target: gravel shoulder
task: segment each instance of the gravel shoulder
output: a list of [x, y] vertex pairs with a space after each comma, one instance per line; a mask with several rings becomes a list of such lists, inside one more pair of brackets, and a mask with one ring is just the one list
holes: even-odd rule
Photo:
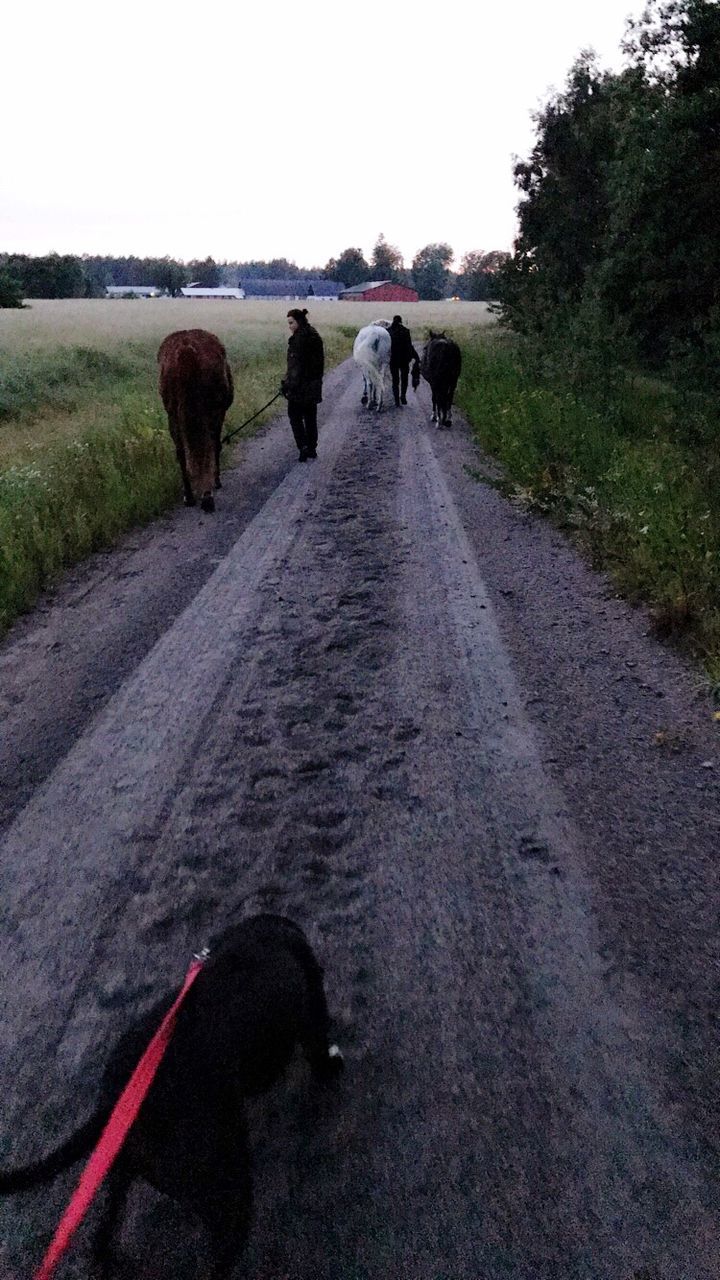
[[[279, 909], [302, 922], [320, 954], [349, 1069], [337, 1093], [313, 1092], [299, 1064], [286, 1084], [253, 1105], [257, 1225], [239, 1273], [257, 1280], [385, 1280], [635, 1280], [707, 1280], [720, 1272], [717, 1171], [720, 1058], [716, 1005], [720, 755], [716, 725], [690, 671], [651, 638], [644, 615], [621, 601], [557, 533], [470, 477], [479, 456], [463, 423], [444, 433], [430, 426], [426, 392], [377, 418], [360, 410], [357, 374], [348, 362], [327, 378], [318, 463], [298, 467], [287, 423], [279, 419], [240, 447], [212, 518], [181, 509], [79, 569], [0, 646], [0, 865], [3, 1015], [1, 1160], [30, 1158], [88, 1113], [98, 1069], [129, 1013], [179, 983], [188, 956], [241, 911]], [[135, 1197], [123, 1237], [128, 1275], [191, 1280], [202, 1239], [151, 1193]], [[0, 1205], [0, 1275], [27, 1272], [66, 1196], [68, 1183]], [[79, 1243], [66, 1274], [85, 1278], [88, 1258]]]

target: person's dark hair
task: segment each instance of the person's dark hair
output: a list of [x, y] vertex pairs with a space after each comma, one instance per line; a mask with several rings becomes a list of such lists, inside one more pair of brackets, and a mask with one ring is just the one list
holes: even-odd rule
[[392, 323], [395, 324], [402, 324], [402, 317], [399, 315], [394, 315]]
[[288, 318], [293, 317], [299, 325], [308, 324], [307, 317], [308, 314], [307, 309], [301, 309], [296, 308], [288, 311], [287, 316]]

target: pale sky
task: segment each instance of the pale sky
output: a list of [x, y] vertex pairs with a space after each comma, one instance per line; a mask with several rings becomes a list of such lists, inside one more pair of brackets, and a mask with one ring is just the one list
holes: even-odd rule
[[468, 249], [510, 249], [515, 230], [512, 156], [528, 156], [534, 136], [531, 114], [564, 79], [580, 49], [594, 47], [604, 66], [620, 67], [625, 18], [641, 13], [645, 0], [432, 0], [380, 0], [253, 0], [227, 5], [218, 0], [131, 0], [113, 5], [91, 0], [29, 0], [5, 6], [1, 27], [4, 52], [0, 82], [0, 250], [40, 254], [50, 252], [128, 254], [239, 260], [285, 256], [303, 266], [321, 265], [350, 245], [370, 254], [379, 232], [402, 251], [407, 267], [418, 250], [431, 241], [447, 241], [459, 260]]

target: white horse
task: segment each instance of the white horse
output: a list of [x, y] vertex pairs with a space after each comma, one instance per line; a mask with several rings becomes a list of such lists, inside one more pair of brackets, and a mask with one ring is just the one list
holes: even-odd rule
[[386, 327], [380, 323], [373, 323], [362, 328], [357, 335], [353, 347], [353, 357], [363, 373], [364, 388], [361, 403], [378, 412], [382, 411], [387, 371], [390, 364], [391, 339]]

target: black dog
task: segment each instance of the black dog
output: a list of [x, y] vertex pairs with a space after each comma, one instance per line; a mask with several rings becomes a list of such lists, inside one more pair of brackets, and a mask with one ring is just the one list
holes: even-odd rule
[[[249, 1230], [252, 1189], [243, 1098], [266, 1091], [281, 1075], [299, 1043], [316, 1078], [327, 1080], [343, 1069], [339, 1048], [329, 1045], [329, 1020], [321, 969], [301, 929], [287, 918], [264, 914], [247, 919], [227, 933], [206, 962], [181, 1007], [170, 1043], [149, 1093], [107, 1179], [107, 1207], [94, 1240], [94, 1251], [105, 1275], [112, 1237], [132, 1182], [139, 1177], [199, 1215], [212, 1239], [212, 1276], [219, 1280], [228, 1276]], [[98, 1107], [89, 1121], [52, 1154], [31, 1166], [0, 1174], [0, 1193], [12, 1193], [45, 1181], [92, 1150], [119, 1095], [174, 997], [159, 1002], [118, 1043], [104, 1074]]]

